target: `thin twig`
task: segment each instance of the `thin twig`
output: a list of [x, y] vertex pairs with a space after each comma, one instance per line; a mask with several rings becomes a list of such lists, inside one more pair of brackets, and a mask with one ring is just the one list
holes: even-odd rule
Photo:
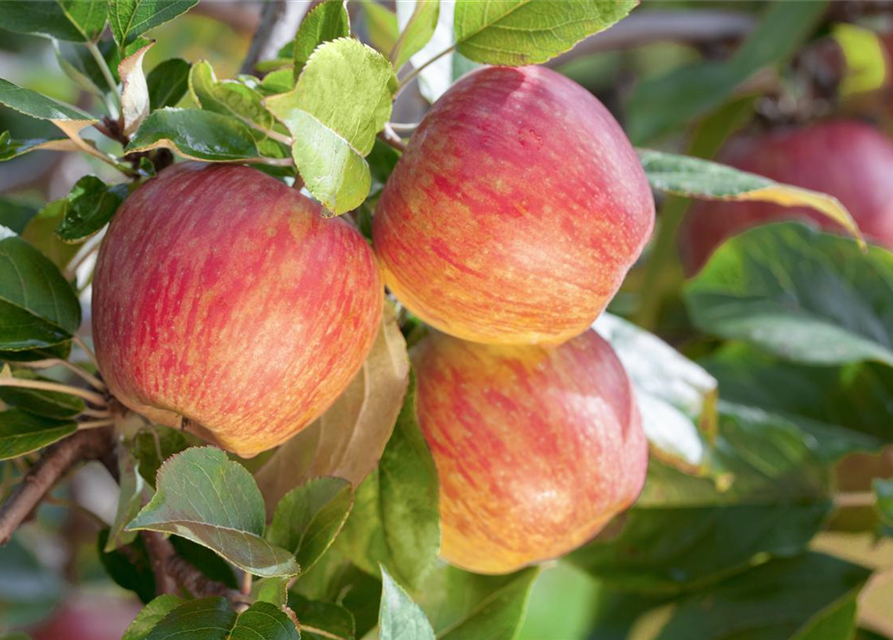
[[241, 161], [247, 164], [264, 164], [270, 166], [280, 166], [287, 167], [294, 166], [294, 160], [291, 158], [280, 158], [258, 157], [253, 158], [247, 158]]
[[111, 91], [112, 98], [114, 107], [117, 109], [118, 113], [109, 113], [113, 117], [117, 117], [121, 110], [120, 95], [119, 97], [117, 84], [107, 63], [95, 43], [88, 41], [85, 44], [98, 66]]
[[294, 143], [294, 139], [290, 137], [264, 127], [241, 115], [237, 115], [237, 118], [250, 127], [262, 133], [268, 137], [289, 147], [291, 147]]
[[114, 419], [103, 419], [99, 420], [78, 422], [78, 430], [86, 430], [106, 427], [113, 426], [115, 423]]
[[27, 388], [57, 392], [80, 397], [85, 400], [99, 406], [106, 406], [106, 400], [102, 395], [88, 390], [57, 383], [17, 378], [0, 378], [0, 386]]
[[420, 124], [419, 122], [413, 123], [399, 123], [391, 122], [387, 125], [395, 132], [413, 132]]
[[450, 53], [454, 50], [456, 45], [454, 44], [434, 56], [408, 74], [400, 83], [393, 99], [396, 100], [404, 89], [427, 67], [442, 57]]
[[100, 380], [91, 374], [75, 364], [66, 360], [58, 359], [49, 359], [27, 362], [17, 363], [21, 366], [38, 369], [49, 368], [55, 366], [61, 366], [68, 369], [86, 381], [97, 390], [102, 392], [106, 391], [106, 385]]
[[299, 622], [300, 631], [310, 633], [317, 635], [321, 637], [330, 638], [334, 640], [341, 640], [343, 636], [336, 635], [332, 633], [316, 627], [310, 626]]
[[63, 476], [79, 462], [99, 459], [114, 447], [114, 442], [111, 428], [79, 432], [66, 439], [47, 448], [39, 459], [28, 472], [0, 508], [0, 545], [6, 544], [14, 532], [30, 515], [49, 492]]
[[73, 262], [68, 265], [65, 270], [66, 278], [70, 280], [73, 277], [77, 275], [77, 270], [84, 264], [87, 259], [98, 251], [101, 245], [101, 240], [100, 242], [96, 242], [85, 251]]
[[843, 493], [835, 495], [833, 501], [836, 508], [863, 508], [876, 506], [876, 497], [874, 493], [870, 491], [864, 492]]
[[396, 134], [389, 124], [385, 124], [383, 129], [379, 135], [380, 139], [390, 146], [396, 149], [402, 153], [405, 149], [406, 146], [398, 134]]
[[243, 573], [242, 578], [240, 589], [241, 593], [246, 596], [250, 596], [252, 588], [253, 580], [253, 575], [247, 571]]
[[72, 337], [72, 342], [77, 345], [94, 364], [98, 370], [99, 364], [97, 358], [95, 354], [86, 344], [83, 339], [76, 335]]
[[97, 418], [108, 418], [112, 416], [112, 412], [108, 410], [102, 410], [86, 408], [78, 415], [81, 416]]

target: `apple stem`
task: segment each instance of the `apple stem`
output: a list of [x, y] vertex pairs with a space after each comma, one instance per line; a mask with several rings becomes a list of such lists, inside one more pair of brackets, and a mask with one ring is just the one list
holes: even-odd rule
[[87, 390], [67, 385], [37, 380], [31, 380], [9, 377], [11, 378], [0, 378], [0, 386], [27, 388], [56, 392], [77, 396], [98, 406], [104, 407], [107, 406], [105, 398], [101, 395], [92, 391]]
[[98, 391], [103, 392], [107, 390], [106, 385], [99, 379], [75, 364], [66, 360], [52, 358], [43, 360], [18, 363], [21, 366], [37, 369], [42, 369], [57, 366], [61, 366], [66, 368], [83, 379]]

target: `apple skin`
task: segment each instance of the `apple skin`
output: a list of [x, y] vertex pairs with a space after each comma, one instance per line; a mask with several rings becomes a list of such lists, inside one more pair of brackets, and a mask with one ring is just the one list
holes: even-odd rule
[[[779, 131], [760, 136], [739, 137], [731, 141], [718, 156], [716, 161], [788, 184], [829, 194], [836, 197], [846, 206], [868, 240], [893, 249], [893, 143], [873, 127], [856, 121], [836, 120], [813, 124], [804, 128]], [[841, 225], [806, 207], [783, 207], [772, 203], [699, 201], [692, 206], [681, 226], [677, 238], [684, 268], [689, 275], [697, 272], [724, 240], [753, 226], [785, 219], [811, 220], [825, 230], [843, 232]]]
[[325, 411], [349, 383], [372, 346], [382, 315], [383, 287], [375, 256], [359, 232], [344, 220], [323, 217], [320, 207], [297, 191], [258, 171], [242, 166], [187, 163], [167, 169], [133, 193], [117, 213], [102, 244], [93, 284], [93, 322], [96, 351], [103, 376], [114, 396], [126, 406], [163, 425], [180, 426], [245, 458], [283, 443]]
[[585, 331], [612, 298], [649, 237], [654, 223], [654, 202], [640, 160], [616, 121], [597, 99], [574, 82], [546, 68], [533, 66], [517, 68], [492, 67], [475, 70], [456, 83], [439, 99], [420, 124], [382, 193], [372, 225], [375, 250], [383, 269], [386, 284], [402, 303], [427, 323], [453, 336], [484, 343], [559, 343]]
[[500, 574], [563, 555], [594, 537], [611, 518], [634, 502], [643, 487], [647, 469], [648, 449], [634, 393], [626, 373], [610, 345], [591, 329], [560, 346], [482, 345], [433, 332], [414, 349], [413, 362], [417, 377], [416, 409], [418, 420], [432, 453], [440, 477], [441, 556], [450, 563], [476, 573]]

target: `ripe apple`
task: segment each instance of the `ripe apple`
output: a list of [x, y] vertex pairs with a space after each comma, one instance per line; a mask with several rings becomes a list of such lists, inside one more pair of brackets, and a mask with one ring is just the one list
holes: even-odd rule
[[431, 334], [414, 349], [413, 360], [417, 376], [416, 412], [439, 473], [443, 559], [469, 571], [491, 574], [511, 572], [529, 564], [560, 556], [591, 539], [612, 517], [635, 501], [644, 483], [647, 467], [647, 445], [634, 393], [626, 373], [610, 345], [591, 329], [558, 347], [484, 344], [467, 342], [438, 333]]
[[484, 343], [559, 343], [583, 332], [605, 308], [640, 253], [654, 226], [653, 199], [639, 159], [617, 122], [594, 96], [572, 81], [548, 69], [532, 66], [519, 68], [491, 67], [472, 72], [449, 89], [424, 118], [383, 191], [373, 221], [373, 241], [389, 289], [412, 311], [427, 323], [453, 336]]
[[184, 164], [167, 169], [133, 193], [116, 214], [100, 251], [93, 287], [94, 340], [101, 371], [113, 395], [128, 407], [161, 424], [184, 427], [236, 454], [248, 457], [279, 444], [314, 420], [337, 398], [360, 367], [375, 338], [382, 314], [382, 284], [375, 256], [359, 232], [343, 219], [324, 219], [318, 205], [282, 183], [254, 169], [240, 166]]
[[[781, 182], [826, 193], [836, 197], [846, 206], [869, 241], [893, 248], [893, 143], [873, 127], [854, 121], [837, 120], [818, 123], [802, 128], [779, 131], [760, 136], [747, 136], [734, 139], [718, 156], [719, 162]], [[840, 231], [842, 227], [811, 209], [756, 202], [700, 202], [693, 205], [679, 231], [678, 240], [681, 257], [687, 272], [694, 273], [704, 265], [711, 254], [724, 240], [753, 226], [784, 219], [812, 220], [826, 230]]]

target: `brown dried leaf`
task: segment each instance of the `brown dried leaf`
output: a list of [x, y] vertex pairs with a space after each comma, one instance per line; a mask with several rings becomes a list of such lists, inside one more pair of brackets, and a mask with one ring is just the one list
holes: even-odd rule
[[345, 391], [330, 409], [312, 424], [281, 446], [254, 475], [266, 501], [268, 514], [272, 514], [274, 507], [287, 492], [312, 478], [330, 476], [345, 478], [355, 487], [375, 468], [390, 437], [407, 389], [409, 377], [409, 361], [405, 342], [397, 324], [393, 307], [386, 303], [379, 333], [363, 366]]

